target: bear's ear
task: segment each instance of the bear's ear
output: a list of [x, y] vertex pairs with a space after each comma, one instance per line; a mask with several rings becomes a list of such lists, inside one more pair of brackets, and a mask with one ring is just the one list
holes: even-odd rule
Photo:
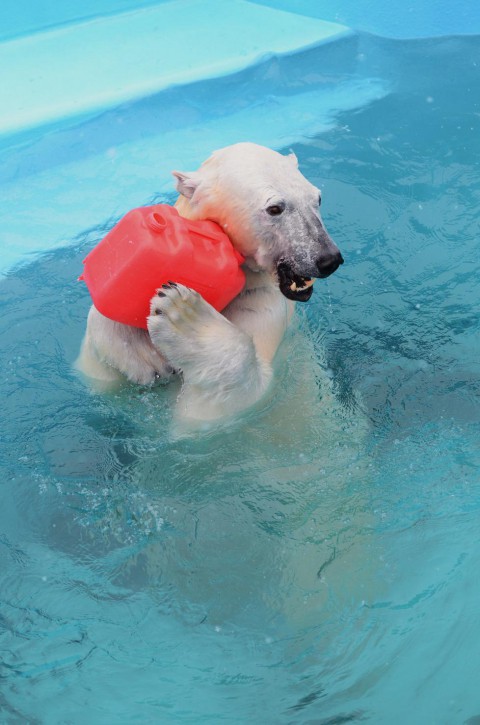
[[296, 153], [291, 152], [291, 153], [287, 155], [287, 157], [292, 163], [297, 169], [298, 167], [298, 160], [296, 155], [294, 154]]
[[200, 175], [196, 172], [185, 172], [173, 171], [172, 174], [177, 180], [176, 187], [177, 191], [185, 197], [190, 199], [193, 195], [200, 182]]

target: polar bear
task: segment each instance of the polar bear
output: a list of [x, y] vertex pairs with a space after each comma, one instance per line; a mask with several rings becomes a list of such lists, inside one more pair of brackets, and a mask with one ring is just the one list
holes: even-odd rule
[[284, 155], [254, 143], [240, 143], [218, 150], [194, 172], [173, 172], [180, 195], [176, 205], [179, 214], [191, 220], [212, 220], [221, 225], [235, 247], [245, 258], [246, 285], [241, 292], [220, 314], [195, 291], [176, 283], [165, 284], [152, 299], [147, 330], [127, 326], [104, 317], [92, 306], [77, 367], [88, 376], [109, 382], [123, 376], [133, 383], [149, 384], [181, 374], [182, 386], [178, 402], [178, 416], [186, 421], [201, 422], [222, 419], [253, 405], [265, 394], [272, 377], [272, 361], [292, 316], [295, 302], [309, 300], [313, 290], [313, 278], [326, 278], [344, 262], [341, 253], [328, 234], [320, 216], [321, 192], [301, 174], [295, 154]]

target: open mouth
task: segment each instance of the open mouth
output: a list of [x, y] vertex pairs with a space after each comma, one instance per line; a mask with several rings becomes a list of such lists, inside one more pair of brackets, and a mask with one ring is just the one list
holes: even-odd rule
[[281, 262], [277, 268], [277, 272], [280, 290], [285, 297], [294, 301], [300, 301], [305, 302], [309, 300], [313, 292], [314, 279], [307, 277], [303, 277], [294, 273], [289, 266], [285, 262]]

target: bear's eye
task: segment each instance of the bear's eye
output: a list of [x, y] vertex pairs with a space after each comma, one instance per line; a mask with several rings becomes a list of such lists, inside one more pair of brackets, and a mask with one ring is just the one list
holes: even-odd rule
[[282, 214], [285, 208], [285, 206], [281, 204], [276, 204], [269, 206], [266, 210], [268, 214], [272, 216], [276, 216]]
[[322, 201], [322, 197], [321, 193], [319, 193], [318, 201], [318, 205], [320, 208]]

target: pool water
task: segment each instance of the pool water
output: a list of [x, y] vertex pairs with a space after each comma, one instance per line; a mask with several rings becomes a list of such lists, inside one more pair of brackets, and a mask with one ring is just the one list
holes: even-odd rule
[[330, 280], [317, 282], [312, 301], [298, 310], [297, 322], [278, 354], [276, 381], [265, 402], [222, 429], [180, 440], [172, 439], [169, 423], [177, 389], [127, 387], [109, 395], [92, 394], [73, 370], [90, 302], [85, 287], [76, 282], [84, 255], [113, 223], [111, 219], [8, 274], [0, 283], [2, 385], [0, 520], [1, 713], [3, 722], [346, 723], [475, 723], [480, 719], [479, 529], [480, 489], [479, 318], [480, 98], [478, 92], [479, 38], [380, 43], [365, 63], [380, 74], [384, 63], [390, 68], [391, 93], [363, 107], [338, 114], [332, 128], [293, 145], [305, 175], [324, 190], [324, 219], [347, 262]]

